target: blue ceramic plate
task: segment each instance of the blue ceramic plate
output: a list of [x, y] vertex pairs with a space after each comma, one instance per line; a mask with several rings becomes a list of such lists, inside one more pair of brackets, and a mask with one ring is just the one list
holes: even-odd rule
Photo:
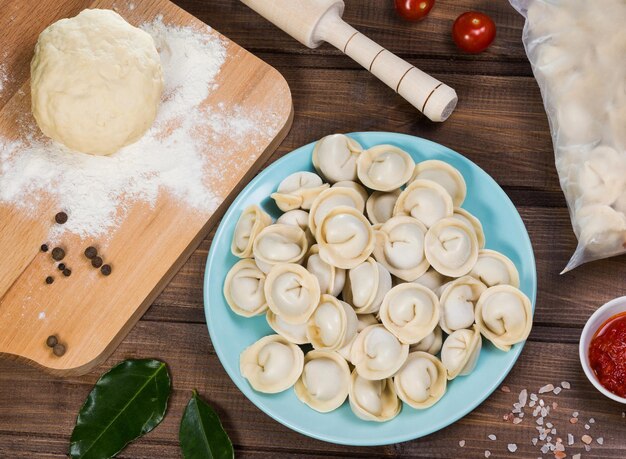
[[[476, 369], [470, 375], [457, 378], [449, 383], [447, 392], [437, 404], [425, 410], [416, 410], [404, 405], [400, 415], [386, 423], [367, 422], [355, 417], [347, 403], [332, 413], [321, 414], [300, 402], [292, 389], [272, 395], [255, 392], [239, 372], [239, 355], [247, 347], [263, 336], [274, 333], [263, 316], [246, 319], [232, 313], [223, 296], [222, 289], [227, 272], [238, 260], [230, 252], [231, 241], [236, 223], [243, 209], [252, 204], [258, 204], [275, 218], [281, 214], [269, 197], [282, 179], [297, 171], [314, 171], [311, 156], [314, 144], [309, 144], [294, 151], [272, 164], [247, 185], [227, 211], [215, 235], [207, 262], [204, 283], [204, 301], [207, 323], [213, 345], [222, 364], [238, 388], [261, 410], [284, 425], [305, 435], [333, 443], [352, 445], [382, 445], [406, 441], [424, 436], [450, 425], [474, 409], [496, 389], [511, 369], [522, 350], [523, 343], [516, 345], [508, 352], [501, 352], [485, 339]], [[462, 173], [467, 183], [467, 196], [463, 207], [480, 219], [484, 227], [487, 248], [498, 250], [508, 256], [519, 270], [522, 291], [535, 303], [536, 291], [536, 269], [531, 243], [521, 218], [506, 194], [490, 176], [475, 164], [459, 154], [443, 146], [423, 139], [401, 134], [381, 132], [367, 132], [350, 134], [365, 148], [380, 144], [392, 144], [410, 153], [416, 162], [428, 159], [439, 159], [450, 163]]]

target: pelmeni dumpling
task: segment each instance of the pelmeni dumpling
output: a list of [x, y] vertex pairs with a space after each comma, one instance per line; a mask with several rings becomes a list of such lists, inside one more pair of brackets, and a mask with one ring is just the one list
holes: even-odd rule
[[482, 341], [480, 332], [477, 326], [473, 325], [471, 329], [461, 329], [455, 331], [447, 337], [443, 344], [441, 351], [441, 359], [443, 364], [447, 371], [447, 377], [450, 381], [460, 375], [469, 375], [474, 369], [478, 360], [482, 346]]
[[408, 345], [402, 343], [388, 330], [382, 325], [373, 325], [366, 328], [358, 334], [352, 346], [351, 353], [351, 361], [359, 375], [366, 379], [379, 380], [388, 378], [395, 374], [405, 362], [408, 355]]
[[438, 160], [427, 160], [416, 164], [413, 176], [413, 180], [430, 180], [439, 184], [447, 191], [452, 198], [453, 203], [455, 207], [460, 207], [464, 200], [467, 192], [466, 183], [461, 173], [455, 168], [446, 162]]
[[320, 297], [320, 288], [317, 278], [300, 265], [292, 263], [281, 263], [272, 267], [265, 281], [264, 291], [269, 308], [285, 322], [289, 324], [301, 324], [308, 321], [319, 303]]
[[350, 406], [354, 414], [359, 418], [366, 421], [384, 422], [392, 419], [400, 413], [402, 405], [396, 394], [393, 382], [391, 378], [379, 380], [371, 380], [360, 377], [356, 369], [352, 371], [349, 393], [349, 400]]
[[451, 280], [450, 278], [439, 273], [433, 268], [429, 268], [425, 273], [413, 281], [411, 282], [423, 285], [439, 295], [439, 291], [441, 288], [443, 286]]
[[295, 384], [294, 389], [298, 399], [316, 411], [324, 413], [334, 410], [341, 406], [348, 396], [349, 389], [351, 382], [351, 375], [347, 362], [335, 352], [320, 350], [312, 350], [307, 353], [304, 359], [304, 366], [301, 376]]
[[298, 208], [307, 210], [310, 209], [312, 202], [321, 192], [330, 186], [323, 182], [319, 176], [310, 172], [302, 171], [290, 175], [280, 182], [276, 192], [271, 194], [271, 198], [275, 201], [278, 208], [284, 212]]
[[626, 215], [617, 211], [612, 207], [604, 205], [591, 205], [581, 207], [575, 212], [574, 225], [574, 229], [577, 234], [580, 246], [584, 247], [585, 251], [590, 259], [595, 259], [598, 255], [615, 254], [621, 253], [626, 245]]
[[299, 324], [290, 324], [284, 321], [281, 317], [277, 315], [271, 310], [267, 310], [266, 317], [267, 322], [274, 331], [285, 338], [292, 343], [300, 345], [310, 343], [306, 334], [307, 324], [306, 322]]
[[265, 393], [276, 393], [281, 392], [294, 385], [302, 373], [304, 361], [303, 351], [296, 345], [288, 341], [280, 335], [270, 335], [262, 338], [244, 350], [240, 357], [240, 371], [243, 377], [247, 379], [251, 386], [257, 391]]
[[427, 227], [430, 227], [440, 220], [453, 215], [453, 201], [448, 192], [442, 186], [435, 182], [428, 180], [422, 180], [418, 179], [410, 183], [401, 193], [398, 198], [394, 207], [393, 216], [405, 215], [409, 215], [417, 219]]
[[397, 216], [388, 220], [375, 233], [375, 244], [373, 252], [375, 259], [386, 267], [389, 272], [405, 281], [412, 281], [423, 275], [430, 266], [425, 256], [424, 245], [426, 228], [420, 221], [408, 216]]
[[484, 248], [485, 244], [485, 237], [483, 228], [480, 220], [466, 210], [459, 207], [454, 209], [454, 212], [451, 218], [455, 218], [467, 224], [473, 229], [477, 237], [478, 245], [479, 249]]
[[440, 305], [441, 311], [439, 323], [444, 332], [449, 334], [456, 330], [470, 328], [475, 320], [475, 306], [481, 295], [486, 289], [484, 284], [470, 276], [465, 276], [452, 281], [445, 286], [440, 298]]
[[518, 289], [509, 285], [498, 285], [485, 290], [476, 305], [475, 313], [476, 323], [481, 333], [497, 347], [504, 351], [509, 351], [512, 345], [526, 340], [532, 327], [532, 314], [531, 303], [528, 297]]
[[384, 223], [392, 217], [395, 204], [402, 190], [398, 189], [388, 192], [375, 191], [369, 197], [366, 202], [366, 206], [367, 216], [371, 223], [374, 224]]
[[347, 181], [340, 181], [333, 184], [331, 188], [349, 188], [357, 191], [364, 201], [367, 201], [369, 195], [366, 189], [360, 184], [354, 181], [345, 180]]
[[397, 337], [403, 344], [415, 344], [433, 332], [439, 321], [439, 301], [436, 295], [429, 289], [419, 284], [405, 283], [394, 287], [386, 294], [380, 309], [379, 315], [383, 325]]
[[352, 138], [342, 134], [333, 134], [320, 139], [315, 145], [312, 156], [312, 161], [315, 168], [328, 182], [333, 183], [341, 181], [355, 181], [357, 178], [357, 169], [356, 162], [358, 157], [362, 151], [361, 145]]
[[469, 273], [478, 258], [478, 241], [473, 229], [466, 224], [454, 218], [445, 218], [430, 227], [425, 237], [425, 255], [427, 260], [439, 273], [451, 277], [459, 277]]
[[359, 193], [359, 192], [353, 189], [345, 187], [338, 187], [326, 190], [319, 195], [313, 203], [309, 215], [309, 227], [313, 235], [316, 236], [317, 228], [321, 222], [330, 211], [339, 206], [345, 206], [352, 207], [362, 213], [365, 206], [365, 201]]
[[231, 268], [226, 277], [224, 285], [224, 295], [227, 302], [231, 308], [235, 313], [244, 317], [251, 317], [262, 313], [268, 308], [264, 292], [264, 286], [266, 277], [264, 273], [260, 270], [252, 259], [244, 259], [239, 261]]
[[418, 351], [409, 354], [406, 361], [402, 367], [394, 377], [394, 387], [399, 398], [410, 406], [416, 409], [424, 409], [430, 407], [440, 400], [445, 393], [447, 384], [446, 373], [446, 369], [438, 358], [428, 353]]
[[442, 331], [440, 327], [436, 325], [435, 330], [428, 335], [420, 341], [414, 344], [410, 345], [409, 350], [410, 352], [421, 351], [426, 352], [430, 354], [435, 355], [439, 353], [441, 349], [443, 341], [442, 336]]
[[322, 350], [338, 350], [352, 341], [357, 333], [358, 320], [356, 314], [350, 305], [330, 295], [325, 294], [321, 296], [319, 304], [309, 319], [307, 325], [307, 337], [315, 349]]
[[252, 255], [254, 240], [261, 230], [272, 223], [272, 218], [257, 205], [251, 205], [244, 210], [239, 218], [235, 228], [234, 234], [231, 246], [231, 252], [236, 256], [240, 258], [250, 258]]
[[370, 257], [365, 261], [357, 266], [349, 270], [343, 291], [343, 296], [344, 300], [353, 306], [357, 314], [376, 313], [379, 309], [386, 294], [392, 287], [392, 282], [390, 274], [385, 267]]
[[296, 226], [281, 224], [273, 224], [265, 228], [258, 234], [253, 243], [253, 253], [256, 263], [261, 270], [267, 274], [273, 265], [280, 263], [298, 263], [303, 259], [308, 247], [306, 236], [303, 230]]
[[277, 224], [283, 224], [300, 227], [305, 233], [307, 241], [310, 246], [316, 243], [313, 235], [310, 230], [309, 225], [309, 215], [306, 211], [299, 209], [295, 209], [287, 212], [281, 215], [276, 221]]
[[369, 222], [362, 213], [352, 207], [340, 206], [328, 212], [316, 230], [316, 237], [319, 247], [319, 256], [328, 263], [339, 268], [348, 269], [356, 267], [370, 256], [374, 247], [374, 233]]
[[[380, 323], [374, 314], [357, 314], [357, 333], [360, 332], [366, 328], [371, 325], [376, 325]], [[356, 334], [352, 340], [337, 351], [346, 361], [350, 362], [351, 355], [351, 348], [353, 343], [356, 338]]]
[[319, 245], [313, 245], [309, 250], [306, 261], [306, 269], [316, 277], [320, 285], [321, 294], [329, 294], [333, 296], [338, 297], [345, 285], [346, 273], [344, 269], [338, 268], [325, 262], [319, 255]]
[[501, 253], [493, 250], [485, 249], [479, 251], [478, 258], [475, 265], [470, 272], [471, 276], [479, 280], [488, 287], [507, 284], [519, 289], [519, 274], [513, 262], [507, 257]]
[[410, 180], [415, 163], [412, 158], [408, 153], [401, 149], [391, 145], [378, 145], [362, 152], [357, 159], [357, 172], [359, 180], [367, 187], [373, 190], [382, 191], [391, 191], [399, 188], [405, 184]]

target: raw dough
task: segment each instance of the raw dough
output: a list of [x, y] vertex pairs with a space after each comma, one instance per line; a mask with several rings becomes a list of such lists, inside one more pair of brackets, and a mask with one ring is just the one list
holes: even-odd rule
[[159, 56], [151, 36], [147, 33], [130, 25], [119, 15], [111, 10], [87, 9], [74, 18], [60, 20], [44, 30], [39, 37], [31, 65], [32, 112], [39, 126], [44, 134], [74, 150], [97, 155], [107, 155], [139, 139], [151, 125], [155, 119], [163, 87], [162, 69]]

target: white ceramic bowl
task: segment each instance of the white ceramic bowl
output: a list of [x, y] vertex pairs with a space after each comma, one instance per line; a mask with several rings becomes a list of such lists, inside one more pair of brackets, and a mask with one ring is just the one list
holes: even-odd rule
[[588, 355], [589, 345], [596, 331], [609, 319], [619, 313], [626, 312], [626, 295], [612, 300], [600, 307], [588, 320], [582, 332], [579, 344], [579, 352], [581, 364], [587, 377], [594, 386], [603, 394], [607, 397], [623, 404], [626, 404], [626, 398], [621, 397], [611, 392], [601, 385], [590, 365]]

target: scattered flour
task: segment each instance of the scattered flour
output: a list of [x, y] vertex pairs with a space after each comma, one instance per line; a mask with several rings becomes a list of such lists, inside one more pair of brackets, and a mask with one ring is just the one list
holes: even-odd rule
[[54, 225], [49, 236], [51, 242], [58, 240], [63, 232], [68, 231], [84, 238], [105, 237], [119, 225], [131, 206], [138, 200], [154, 206], [160, 193], [165, 192], [198, 211], [211, 213], [220, 202], [210, 183], [220, 179], [224, 165], [214, 159], [224, 156], [217, 141], [224, 136], [249, 140], [274, 133], [270, 117], [263, 113], [245, 116], [240, 109], [227, 110], [220, 104], [210, 106], [203, 102], [217, 86], [215, 79], [226, 57], [225, 43], [206, 26], [202, 29], [166, 25], [160, 17], [140, 26], [153, 36], [161, 57], [165, 84], [163, 99], [155, 124], [139, 141], [108, 157], [93, 156], [74, 152], [42, 136], [30, 115], [21, 124], [22, 133], [19, 140], [0, 139], [0, 202], [16, 206], [37, 218], [37, 211], [51, 195], [54, 201], [54, 209], [63, 210], [71, 216], [65, 225]]

